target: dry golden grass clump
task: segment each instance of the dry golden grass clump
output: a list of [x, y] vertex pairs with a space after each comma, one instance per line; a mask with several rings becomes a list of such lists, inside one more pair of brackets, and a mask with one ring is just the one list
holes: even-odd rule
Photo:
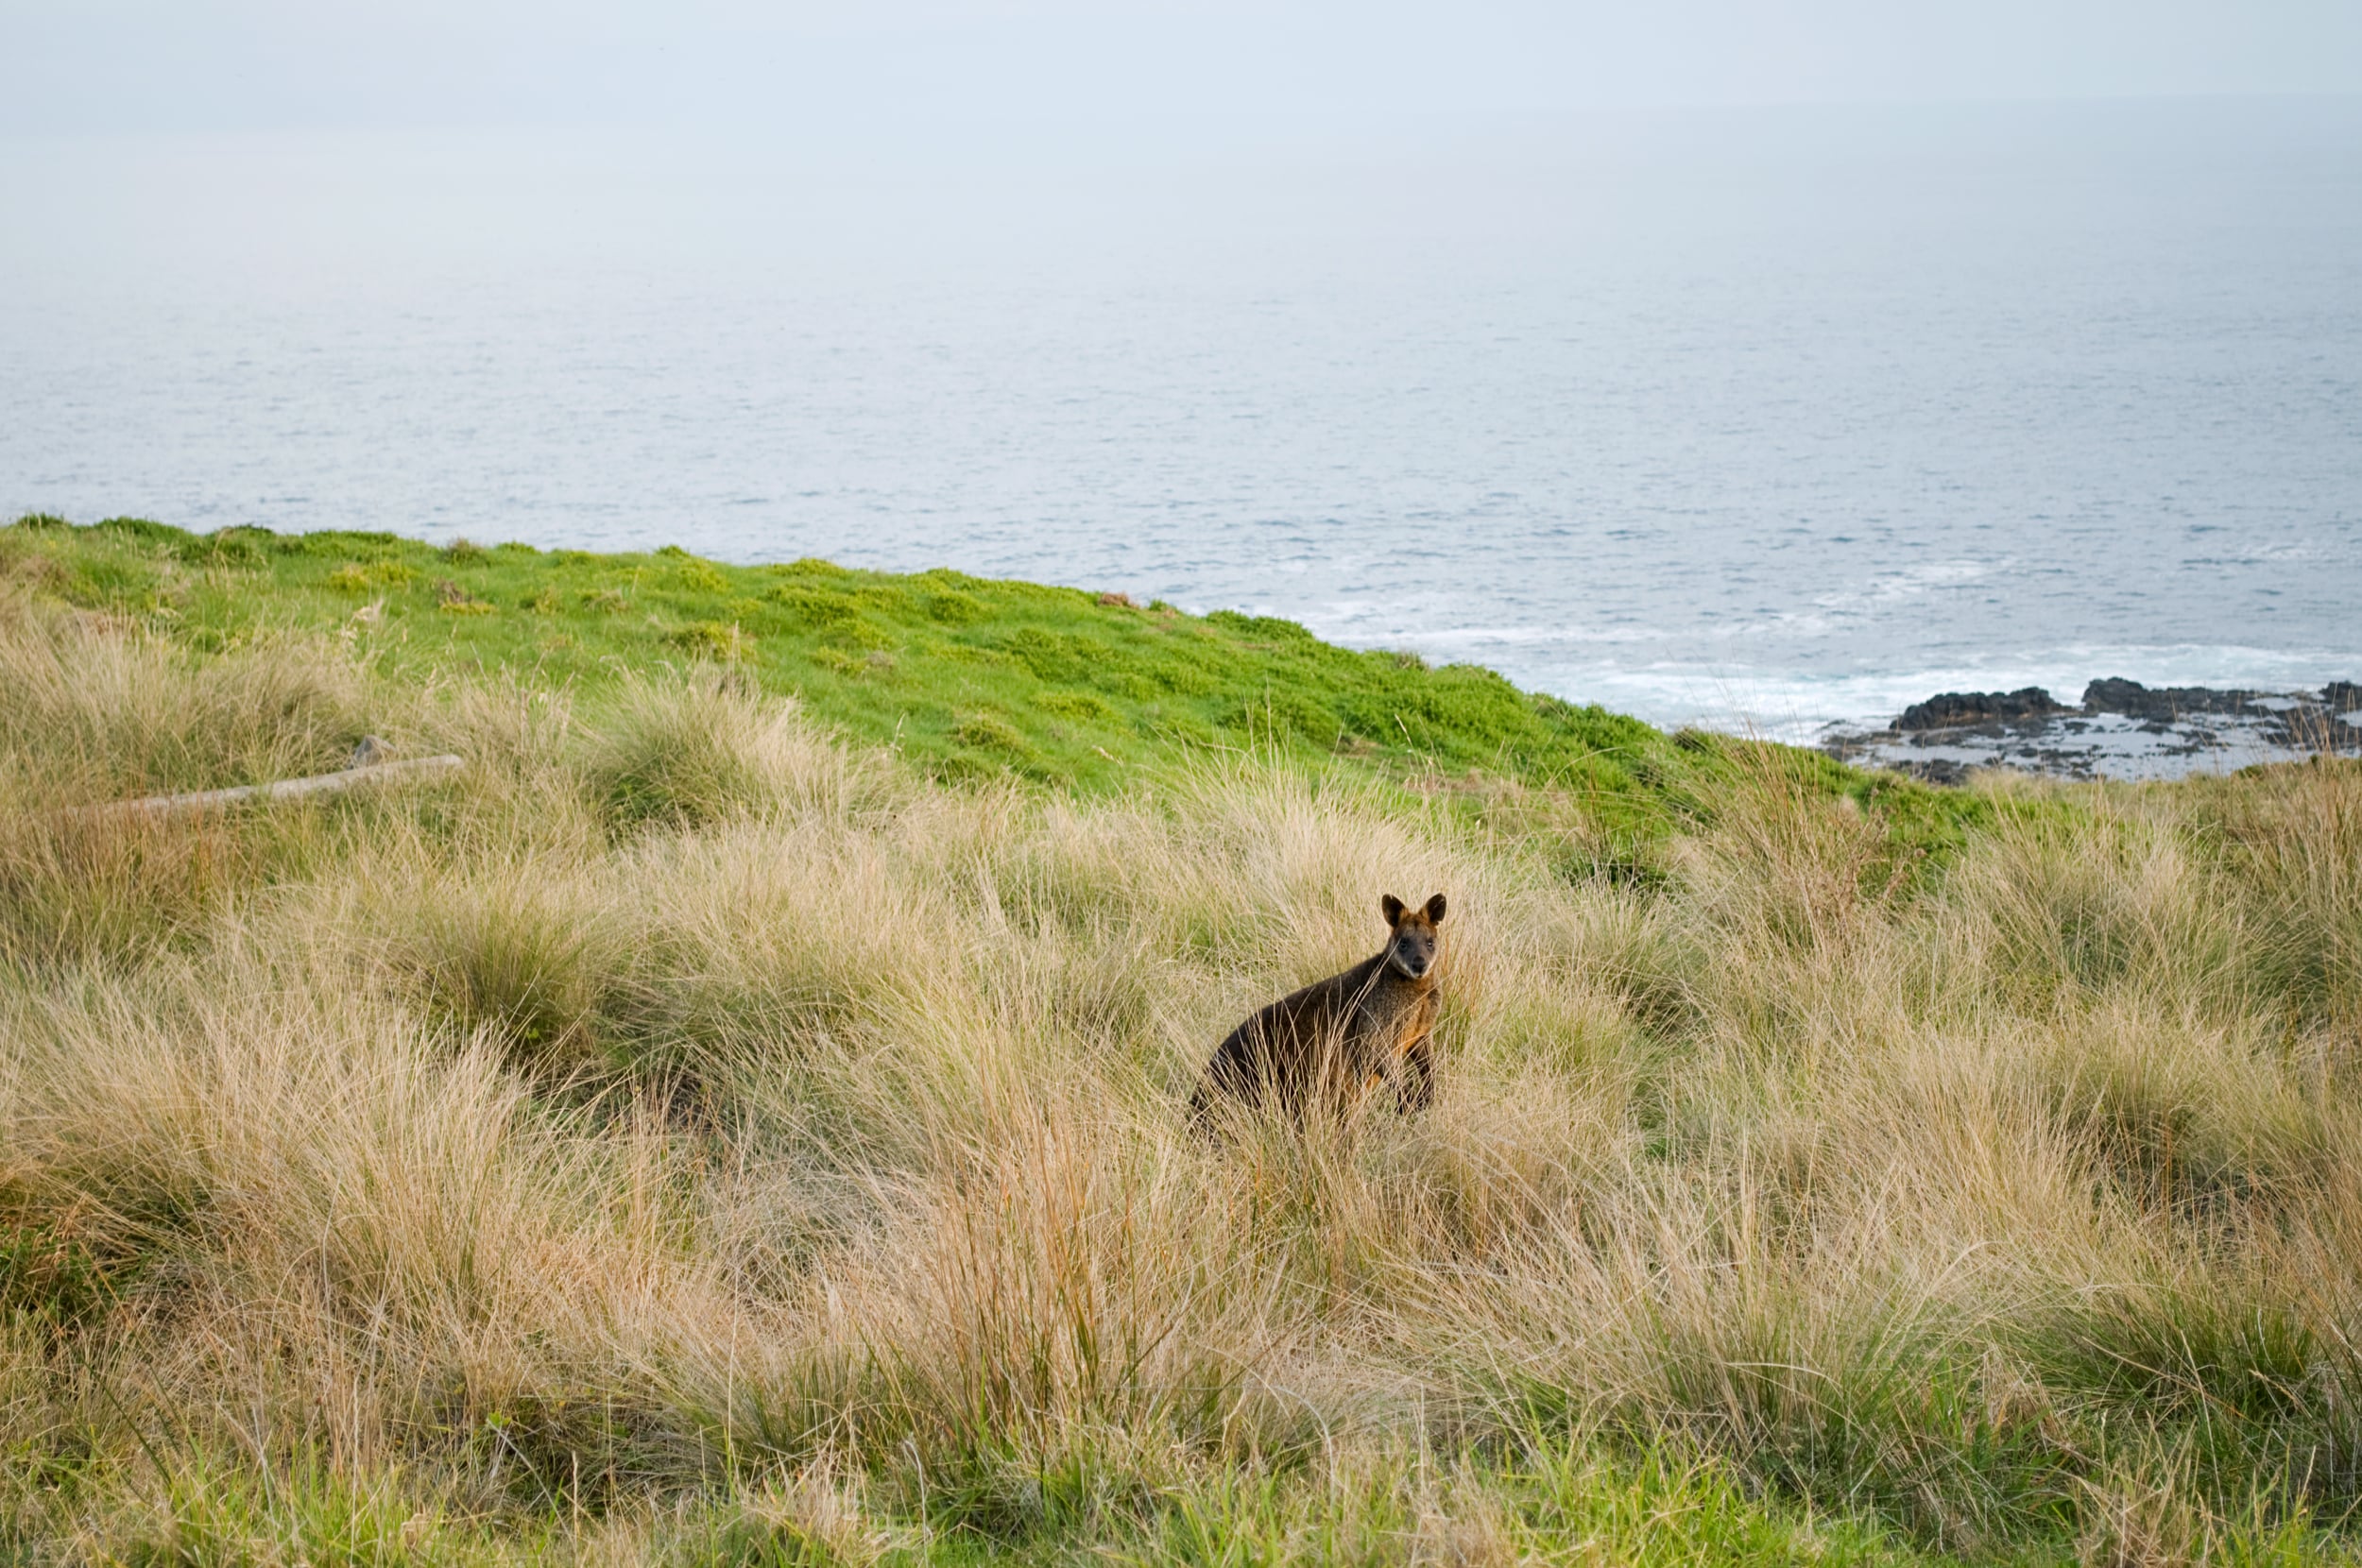
[[[1875, 824], [1764, 748], [1672, 843], [1661, 883], [1567, 882], [1551, 837], [1584, 832], [1581, 802], [1520, 806], [1520, 831], [1361, 775], [1219, 759], [1107, 798], [924, 783], [884, 755], [850, 753], [723, 672], [644, 681], [593, 706], [488, 676], [398, 688], [319, 644], [265, 642], [198, 661], [137, 634], [9, 600], [0, 617], [0, 1425], [10, 1547], [35, 1561], [836, 1560], [1109, 1545], [1157, 1560], [1755, 1560], [1954, 1554], [2139, 1562], [2337, 1551], [2362, 1484], [2362, 767], [2337, 761], [2156, 789], [1991, 784], [1995, 826], [1927, 876], [1888, 871]], [[1211, 1043], [1252, 1006], [1367, 952], [1384, 888], [1449, 892], [1437, 1101], [1424, 1116], [1200, 1139], [1181, 1110]], [[94, 818], [78, 804], [334, 767], [361, 732], [471, 758], [455, 785], [190, 820]]]

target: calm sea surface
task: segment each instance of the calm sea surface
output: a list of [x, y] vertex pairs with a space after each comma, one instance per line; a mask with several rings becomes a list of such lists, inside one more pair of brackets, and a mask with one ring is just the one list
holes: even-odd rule
[[332, 526], [602, 549], [672, 544], [746, 562], [813, 554], [894, 570], [939, 565], [1288, 616], [1336, 640], [1488, 663], [1524, 684], [1645, 715], [1797, 735], [1950, 689], [2046, 684], [2070, 696], [2091, 676], [2275, 688], [2362, 673], [2362, 105], [2316, 101], [1674, 115], [1445, 134], [1398, 145], [1086, 146], [1010, 136], [964, 148], [814, 148], [537, 132], [0, 143], [0, 507], [293, 530]]

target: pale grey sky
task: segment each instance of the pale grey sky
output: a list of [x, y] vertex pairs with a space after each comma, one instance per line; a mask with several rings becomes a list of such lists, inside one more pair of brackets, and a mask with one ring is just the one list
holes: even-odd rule
[[868, 134], [964, 124], [1180, 128], [1193, 122], [1378, 128], [1644, 105], [1935, 101], [2135, 95], [2362, 92], [2362, 0], [1458, 0], [1452, 4], [1367, 0], [866, 0], [854, 5], [741, 0], [419, 0], [333, 5], [315, 0], [0, 0], [0, 131], [219, 130], [326, 127], [695, 123]]

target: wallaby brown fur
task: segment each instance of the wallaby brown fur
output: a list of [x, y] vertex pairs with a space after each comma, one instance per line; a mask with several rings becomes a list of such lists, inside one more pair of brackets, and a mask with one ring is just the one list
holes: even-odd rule
[[1434, 966], [1447, 901], [1439, 892], [1419, 907], [1408, 907], [1389, 893], [1380, 902], [1391, 934], [1380, 951], [1344, 972], [1299, 990], [1258, 1010], [1221, 1042], [1197, 1086], [1190, 1109], [1201, 1126], [1210, 1121], [1217, 1100], [1225, 1098], [1255, 1105], [1269, 1099], [1295, 1117], [1315, 1104], [1336, 1111], [1348, 1110], [1383, 1083], [1392, 1085], [1399, 1110], [1422, 1109], [1432, 1096], [1431, 1032], [1439, 1002]]

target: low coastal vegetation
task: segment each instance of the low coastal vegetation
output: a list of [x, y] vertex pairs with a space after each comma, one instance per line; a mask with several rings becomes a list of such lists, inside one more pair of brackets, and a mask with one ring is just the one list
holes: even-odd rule
[[[946, 782], [1010, 776], [1103, 795], [1186, 754], [1253, 749], [1299, 760], [1349, 759], [1451, 797], [1499, 796], [1505, 784], [1583, 800], [1582, 853], [1645, 874], [1651, 845], [1705, 805], [1698, 789], [1726, 773], [1732, 753], [1718, 736], [1669, 737], [1629, 717], [1522, 691], [1480, 666], [1428, 667], [1416, 655], [1354, 652], [1319, 641], [1292, 622], [1221, 612], [1201, 618], [1114, 594], [975, 578], [944, 570], [907, 576], [849, 571], [820, 560], [735, 568], [670, 550], [633, 555], [455, 543], [442, 549], [384, 534], [324, 532], [291, 537], [243, 528], [200, 537], [144, 520], [115, 519], [83, 529], [38, 515], [0, 532], [0, 574], [45, 597], [124, 620], [195, 653], [218, 653], [298, 631], [331, 636], [385, 677], [427, 682], [487, 675], [603, 700], [618, 684], [662, 670], [719, 666], [767, 692], [794, 696], [808, 718], [855, 744], [886, 747], [927, 777]], [[1982, 812], [1978, 801], [1830, 763], [1818, 765], [1813, 787], [1879, 806], [1902, 853], [1942, 849]]]
[[[1326, 648], [1282, 623], [1173, 615], [1024, 585], [410, 544], [26, 520], [0, 537], [0, 1550], [26, 1562], [1520, 1562], [2306, 1561], [2354, 1557], [2362, 1427], [2362, 765], [2334, 759], [2141, 789], [1995, 779], [1941, 792], [1772, 745], [1658, 733], [1469, 673]], [[1185, 1107], [1211, 1044], [1255, 1005], [1372, 950], [1380, 892], [1449, 894], [1433, 1104], [1415, 1116], [1200, 1138]], [[469, 765], [435, 784], [171, 818], [91, 812], [92, 803], [334, 770], [364, 736]]]

